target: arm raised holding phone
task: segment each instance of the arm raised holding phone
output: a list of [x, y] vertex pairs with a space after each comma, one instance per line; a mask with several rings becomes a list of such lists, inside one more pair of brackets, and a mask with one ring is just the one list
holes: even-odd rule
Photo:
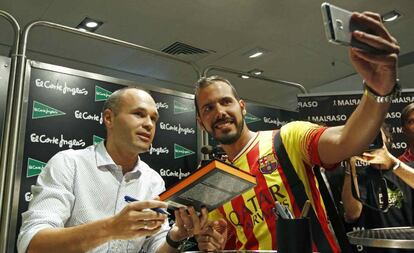
[[[364, 80], [366, 90], [356, 110], [343, 126], [325, 128], [306, 122], [292, 122], [280, 128], [280, 136], [290, 159], [294, 160], [294, 171], [306, 174], [302, 171], [314, 165], [320, 165], [326, 168], [352, 156], [360, 154], [367, 150], [369, 145], [376, 137], [390, 105], [391, 98], [398, 94], [397, 75], [397, 67], [399, 47], [396, 41], [388, 32], [382, 23], [379, 15], [371, 12], [352, 13], [350, 19], [373, 32], [355, 31], [351, 33], [353, 39], [384, 52], [380, 54], [369, 52], [353, 47], [349, 49], [350, 58], [355, 69]], [[218, 76], [202, 77], [195, 85], [195, 102], [198, 124], [219, 142], [232, 164], [246, 171], [257, 171], [257, 161], [268, 164], [270, 169], [277, 167], [273, 161], [281, 161], [278, 152], [272, 152], [281, 147], [274, 145], [275, 131], [265, 131], [257, 133], [249, 130], [244, 118], [246, 114], [246, 104], [238, 95], [234, 87], [227, 79]], [[258, 183], [256, 188], [247, 194], [236, 198], [209, 214], [210, 221], [226, 221], [229, 229], [217, 229], [211, 226], [200, 233], [197, 237], [200, 250], [213, 250], [227, 248], [248, 249], [277, 249], [277, 242], [273, 239], [275, 230], [267, 226], [276, 222], [274, 216], [264, 216], [263, 220], [252, 222], [251, 216], [245, 216], [246, 211], [262, 213], [263, 210], [271, 210], [274, 204], [256, 200], [270, 191], [263, 185], [277, 182], [277, 187], [284, 188], [291, 187], [289, 183], [282, 180], [279, 173], [269, 173], [264, 180]], [[339, 252], [339, 248], [329, 231], [327, 219], [315, 216], [311, 223], [324, 228], [318, 235], [318, 240], [314, 240], [321, 252]], [[318, 208], [322, 209], [322, 203], [306, 196], [312, 202], [311, 215]], [[307, 178], [302, 178], [303, 184], [311, 193], [310, 185], [315, 183]], [[291, 206], [298, 205], [285, 198], [275, 196], [281, 202]], [[256, 236], [255, 231], [260, 231], [270, 236]], [[291, 166], [281, 163], [280, 168], [284, 170]], [[303, 206], [296, 206], [292, 210], [300, 210]], [[243, 197], [251, 196], [248, 201]], [[224, 224], [216, 228], [224, 228]], [[238, 239], [227, 239], [227, 244], [225, 238], [234, 238]], [[255, 204], [251, 207], [250, 201]]]
[[[352, 47], [349, 50], [350, 59], [355, 69], [364, 80], [364, 95], [361, 100], [360, 104], [348, 120], [345, 125], [337, 127], [328, 128], [321, 137], [319, 147], [320, 157], [323, 162], [327, 164], [331, 164], [355, 155], [360, 154], [368, 148], [360, 143], [371, 143], [379, 132], [380, 127], [388, 110], [391, 100], [400, 94], [400, 87], [398, 83], [397, 74], [398, 56], [400, 49], [396, 40], [390, 34], [382, 22], [379, 14], [368, 12], [359, 13], [353, 12], [350, 18], [350, 22], [358, 23], [360, 27], [364, 27], [372, 33], [368, 33], [360, 30], [351, 31], [352, 39], [366, 44], [384, 52], [385, 53], [376, 53], [368, 52], [363, 49]], [[364, 127], [361, 129], [361, 122], [364, 122]], [[342, 151], [337, 145], [344, 147]]]

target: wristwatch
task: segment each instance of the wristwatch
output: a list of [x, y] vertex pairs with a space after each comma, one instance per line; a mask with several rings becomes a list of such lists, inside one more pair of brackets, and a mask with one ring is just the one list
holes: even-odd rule
[[400, 167], [401, 163], [401, 161], [397, 161], [392, 168], [392, 171], [394, 171]]
[[401, 87], [397, 78], [394, 86], [391, 92], [385, 95], [380, 95], [375, 91], [367, 85], [365, 81], [363, 81], [364, 89], [364, 95], [374, 98], [377, 103], [388, 103], [392, 101], [394, 99], [400, 97], [401, 93]]
[[170, 234], [171, 229], [170, 229], [167, 234], [166, 237], [166, 241], [169, 246], [176, 249], [181, 249], [181, 248], [186, 241], [186, 239], [179, 241], [175, 241], [171, 239]]

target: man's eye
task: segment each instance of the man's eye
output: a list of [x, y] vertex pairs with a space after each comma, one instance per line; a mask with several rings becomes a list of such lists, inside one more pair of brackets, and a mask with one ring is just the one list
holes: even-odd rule
[[211, 111], [213, 107], [211, 106], [206, 106], [205, 108], [204, 106], [204, 111], [207, 112]]
[[233, 103], [234, 101], [230, 98], [223, 98], [220, 102], [220, 104], [225, 105], [229, 105]]

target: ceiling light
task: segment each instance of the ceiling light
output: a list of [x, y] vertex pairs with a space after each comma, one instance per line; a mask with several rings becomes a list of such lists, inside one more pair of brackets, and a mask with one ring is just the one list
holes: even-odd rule
[[250, 55], [249, 54], [249, 58], [255, 58], [259, 57], [263, 55], [263, 52], [259, 51], [254, 53]]
[[244, 79], [248, 79], [251, 78], [247, 75], [240, 75], [240, 78]]
[[86, 16], [76, 28], [83, 31], [95, 32], [101, 25], [102, 27], [103, 22], [98, 20], [87, 17]]
[[79, 28], [77, 29], [83, 32], [85, 32], [88, 31], [84, 28]]
[[94, 28], [98, 26], [98, 23], [94, 21], [90, 21], [85, 24], [87, 26], [85, 27]]
[[255, 47], [255, 48], [250, 49], [242, 54], [243, 57], [247, 57], [251, 59], [253, 58], [257, 58], [264, 55], [264, 54], [268, 51], [264, 49], [259, 47]]
[[255, 75], [257, 76], [260, 75], [265, 71], [258, 69], [254, 69], [247, 72], [250, 74]]
[[396, 20], [402, 16], [398, 11], [394, 10], [391, 11], [386, 13], [381, 16], [384, 23], [385, 22], [391, 22]]

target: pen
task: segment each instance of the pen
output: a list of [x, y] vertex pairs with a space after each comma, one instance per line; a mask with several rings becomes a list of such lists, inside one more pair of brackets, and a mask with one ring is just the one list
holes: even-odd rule
[[[151, 208], [151, 210], [152, 210], [159, 213], [163, 214], [170, 215], [170, 213], [166, 211], [161, 208]], [[124, 195], [124, 200], [129, 203], [131, 202], [138, 201], [138, 200], [130, 196], [126, 195], [125, 197]]]
[[283, 206], [277, 201], [275, 203], [277, 213], [281, 218], [286, 219], [290, 219], [290, 218], [286, 212]]
[[290, 219], [294, 219], [294, 217], [289, 208], [287, 205], [284, 205], [285, 212], [289, 218]]

